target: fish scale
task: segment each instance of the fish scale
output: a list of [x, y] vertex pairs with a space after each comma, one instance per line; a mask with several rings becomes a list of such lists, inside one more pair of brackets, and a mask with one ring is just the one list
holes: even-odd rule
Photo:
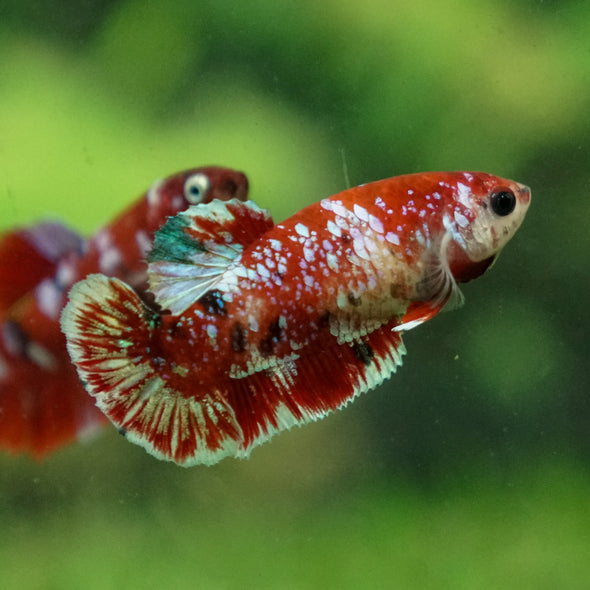
[[133, 289], [121, 281], [96, 273], [73, 287], [61, 320], [72, 359], [98, 406], [127, 437], [157, 457], [183, 465], [212, 464], [227, 456], [243, 457], [277, 432], [321, 418], [378, 385], [397, 369], [405, 352], [401, 334], [463, 300], [457, 284], [477, 277], [487, 269], [522, 222], [530, 202], [530, 190], [523, 185], [485, 173], [455, 172], [407, 175], [354, 187], [307, 207], [276, 226], [268, 213], [249, 200], [193, 206], [168, 221], [156, 236], [148, 268], [150, 289], [161, 312], [144, 304]]

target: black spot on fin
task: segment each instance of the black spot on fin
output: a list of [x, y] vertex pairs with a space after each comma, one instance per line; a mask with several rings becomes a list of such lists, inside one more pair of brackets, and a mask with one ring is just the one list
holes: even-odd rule
[[361, 340], [352, 343], [352, 349], [356, 357], [365, 365], [369, 365], [372, 361], [374, 357], [374, 353], [370, 345], [366, 343]]
[[207, 292], [199, 298], [199, 302], [207, 313], [223, 317], [227, 315], [227, 311], [225, 301], [223, 300], [221, 291], [214, 289]]

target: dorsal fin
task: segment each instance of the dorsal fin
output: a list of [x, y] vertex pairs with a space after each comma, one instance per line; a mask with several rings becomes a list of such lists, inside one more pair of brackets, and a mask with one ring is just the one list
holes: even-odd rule
[[210, 203], [191, 206], [185, 211], [169, 219], [155, 235], [154, 246], [148, 257], [149, 264], [148, 271], [150, 289], [161, 306], [175, 314], [180, 314], [214, 286], [229, 266], [238, 258], [245, 247], [274, 226], [270, 213], [258, 207], [253, 201], [242, 202], [236, 199], [224, 202], [215, 200]]

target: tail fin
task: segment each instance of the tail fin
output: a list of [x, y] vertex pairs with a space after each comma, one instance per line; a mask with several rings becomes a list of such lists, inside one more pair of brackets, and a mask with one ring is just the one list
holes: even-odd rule
[[34, 297], [30, 294], [19, 299], [18, 310], [11, 308], [10, 317], [0, 323], [0, 448], [16, 454], [26, 452], [38, 459], [73, 440], [86, 437], [90, 431], [105, 421], [103, 414], [94, 407], [92, 399], [85, 392], [70, 361], [65, 346], [65, 341], [57, 322], [40, 313]]
[[63, 312], [61, 322], [70, 355], [87, 390], [96, 400], [97, 405], [129, 440], [144, 447], [148, 452], [161, 459], [170, 460], [184, 466], [215, 463], [225, 456], [235, 456], [243, 436], [231, 409], [219, 391], [209, 392], [196, 400], [194, 396], [187, 397], [169, 385], [166, 369], [162, 370], [162, 360], [153, 350], [157, 345], [153, 337], [158, 318], [142, 302], [137, 294], [122, 281], [95, 274], [76, 284], [69, 293], [70, 300]]
[[76, 234], [61, 224], [53, 223], [41, 223], [30, 228], [16, 230], [6, 233], [0, 237], [0, 314], [4, 313], [19, 299], [35, 287], [41, 281], [54, 275], [59, 259], [68, 252], [79, 251], [82, 245], [82, 239]]
[[[52, 283], [60, 262], [67, 255], [81, 252], [83, 239], [61, 224], [44, 222], [28, 228], [11, 231], [0, 236], [0, 448], [16, 454], [26, 452], [38, 459], [88, 432], [105, 420], [102, 414], [92, 406], [91, 401], [82, 388], [65, 349], [65, 343], [57, 322], [40, 311], [39, 300], [35, 295], [35, 289]], [[62, 301], [50, 297], [51, 307], [60, 306]]]

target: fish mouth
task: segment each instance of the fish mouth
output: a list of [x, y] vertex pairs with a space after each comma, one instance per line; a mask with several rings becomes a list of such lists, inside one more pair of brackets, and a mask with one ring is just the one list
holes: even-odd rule
[[518, 184], [518, 200], [524, 205], [529, 205], [531, 198], [531, 190], [527, 185]]

